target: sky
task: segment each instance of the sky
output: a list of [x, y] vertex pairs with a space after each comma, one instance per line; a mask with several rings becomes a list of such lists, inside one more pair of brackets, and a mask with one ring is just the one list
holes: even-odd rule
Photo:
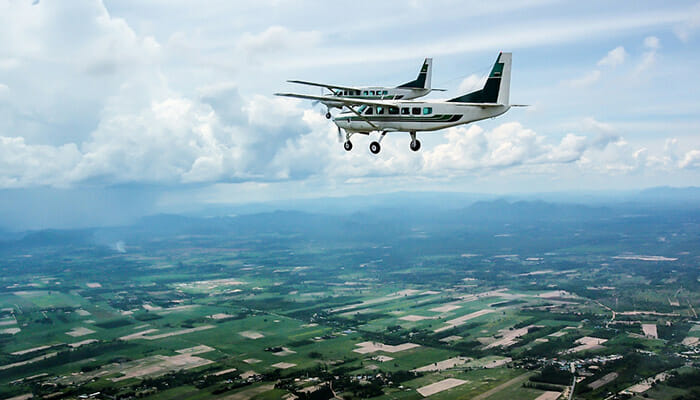
[[[126, 223], [137, 216], [161, 212], [188, 212], [213, 205], [406, 191], [445, 191], [491, 193], [628, 190], [659, 186], [700, 186], [700, 3], [695, 1], [569, 2], [548, 0], [491, 2], [444, 0], [335, 3], [298, 0], [218, 1], [148, 0], [0, 0], [0, 228], [29, 229]], [[384, 138], [380, 155], [372, 155], [367, 148], [372, 138], [353, 136], [354, 150], [347, 153], [338, 141], [334, 124], [323, 117], [325, 109], [306, 101], [275, 97], [272, 93], [284, 91], [318, 94], [318, 89], [289, 85], [288, 78], [348, 85], [395, 85], [414, 79], [424, 57], [433, 57], [433, 86], [448, 90], [428, 97], [449, 98], [480, 87], [500, 50], [514, 52], [510, 101], [532, 106], [513, 109], [501, 117], [419, 136], [423, 146], [419, 153], [409, 151], [409, 134], [393, 133]]]

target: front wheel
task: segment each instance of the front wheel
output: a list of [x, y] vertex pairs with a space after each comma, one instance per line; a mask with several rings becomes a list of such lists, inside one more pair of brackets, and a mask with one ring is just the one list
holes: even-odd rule
[[419, 150], [421, 147], [421, 143], [417, 138], [416, 140], [411, 142], [410, 147], [410, 149], [414, 151], [414, 152]]
[[381, 148], [379, 143], [375, 141], [370, 144], [370, 150], [373, 154], [377, 154], [380, 152]]

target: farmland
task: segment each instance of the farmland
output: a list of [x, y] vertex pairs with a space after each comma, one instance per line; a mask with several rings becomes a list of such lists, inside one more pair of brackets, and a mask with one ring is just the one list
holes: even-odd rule
[[[695, 313], [700, 306], [700, 226], [695, 217], [671, 215], [637, 220], [592, 218], [575, 224], [565, 220], [481, 221], [467, 215], [451, 218], [428, 215], [407, 223], [403, 218], [365, 223], [356, 218], [280, 212], [235, 218], [195, 219], [161, 216], [139, 226], [94, 231], [29, 233], [24, 239], [2, 245], [0, 305], [0, 398], [27, 395], [69, 398], [98, 393], [97, 398], [303, 398], [385, 399], [456, 398], [554, 398], [552, 393], [566, 393], [575, 378], [577, 399], [601, 398], [626, 392], [631, 396], [665, 393], [690, 397], [697, 388], [682, 378], [696, 374], [700, 330]], [[94, 237], [124, 240], [123, 252], [97, 242]]]

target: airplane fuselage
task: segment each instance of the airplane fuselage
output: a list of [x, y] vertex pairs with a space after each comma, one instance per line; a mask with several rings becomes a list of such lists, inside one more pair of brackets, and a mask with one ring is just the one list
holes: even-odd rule
[[335, 124], [348, 132], [357, 133], [365, 133], [373, 131], [400, 132], [434, 131], [498, 116], [508, 111], [509, 105], [500, 105], [484, 107], [468, 104], [442, 101], [432, 102], [400, 102], [395, 102], [395, 106], [364, 106], [357, 110], [361, 115], [348, 111], [337, 115], [334, 119]]
[[[344, 90], [334, 89], [332, 96], [354, 99], [381, 100], [408, 100], [422, 97], [431, 92], [431, 89], [413, 88], [379, 87], [359, 87], [361, 88]], [[343, 102], [335, 102], [331, 100], [323, 100], [320, 102], [330, 108], [343, 108]]]

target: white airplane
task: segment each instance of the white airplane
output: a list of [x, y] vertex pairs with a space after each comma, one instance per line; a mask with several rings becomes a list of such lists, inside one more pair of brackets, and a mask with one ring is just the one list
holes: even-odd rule
[[326, 105], [327, 109], [326, 118], [331, 119], [330, 108], [343, 108], [345, 104], [335, 99], [339, 97], [365, 99], [389, 100], [412, 99], [418, 98], [426, 95], [433, 91], [441, 91], [444, 89], [431, 89], [432, 62], [432, 58], [426, 58], [416, 79], [394, 87], [384, 87], [376, 86], [358, 87], [340, 86], [328, 84], [297, 80], [288, 80], [287, 82], [320, 87], [330, 90], [332, 94], [324, 95], [318, 101]]
[[[348, 110], [339, 114], [333, 119], [338, 128], [339, 135], [342, 139], [342, 130], [346, 131], [344, 147], [348, 152], [352, 149], [351, 136], [356, 133], [369, 135], [371, 131], [379, 131], [380, 138], [370, 144], [370, 151], [375, 154], [381, 151], [380, 143], [387, 132], [409, 132], [411, 139], [410, 148], [414, 151], [420, 150], [421, 144], [416, 137], [417, 132], [435, 131], [498, 116], [506, 112], [512, 107], [520, 107], [525, 105], [514, 105], [509, 103], [509, 99], [512, 53], [501, 53], [498, 57], [483, 88], [448, 100], [379, 100], [339, 97], [335, 100]], [[288, 93], [278, 93], [275, 95], [314, 100], [320, 100], [326, 97]]]

